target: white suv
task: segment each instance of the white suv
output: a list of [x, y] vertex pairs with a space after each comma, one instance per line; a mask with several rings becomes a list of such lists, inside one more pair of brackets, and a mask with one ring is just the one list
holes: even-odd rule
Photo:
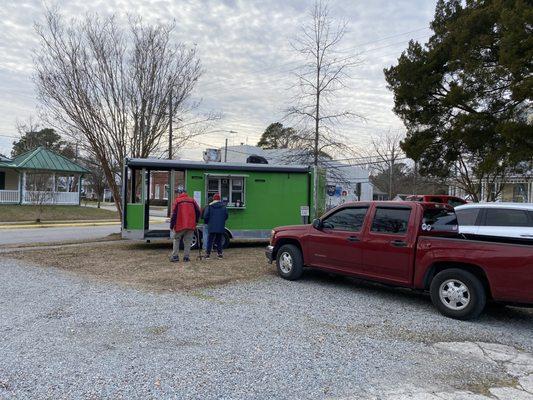
[[455, 207], [455, 211], [457, 215], [460, 233], [480, 235], [509, 237], [527, 239], [533, 239], [533, 203], [473, 203]]

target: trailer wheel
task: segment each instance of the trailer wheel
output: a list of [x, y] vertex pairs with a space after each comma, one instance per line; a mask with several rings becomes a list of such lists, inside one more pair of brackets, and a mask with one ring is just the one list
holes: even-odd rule
[[[192, 239], [190, 248], [193, 249], [193, 250], [198, 248], [198, 242], [199, 242], [195, 231], [192, 238]], [[180, 241], [180, 249], [184, 249], [184, 243], [182, 238]], [[202, 242], [201, 236], [200, 239], [200, 246]]]
[[222, 240], [222, 245], [223, 249], [224, 249], [228, 248], [230, 244], [230, 240], [231, 240], [229, 235], [226, 231], [223, 235]]
[[484, 286], [476, 276], [469, 272], [461, 269], [451, 268], [438, 273], [431, 282], [430, 289], [431, 300], [436, 308], [445, 316], [461, 320], [465, 320], [477, 318], [486, 306], [486, 294]]
[[289, 280], [298, 280], [301, 276], [303, 272], [303, 260], [301, 252], [299, 248], [294, 245], [287, 244], [280, 247], [281, 248], [277, 251], [276, 262], [277, 270], [279, 275], [283, 278]]

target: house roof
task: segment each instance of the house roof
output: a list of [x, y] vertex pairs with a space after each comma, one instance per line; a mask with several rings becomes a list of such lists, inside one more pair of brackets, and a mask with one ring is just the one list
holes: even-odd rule
[[0, 167], [13, 169], [34, 170], [75, 173], [88, 173], [89, 171], [85, 168], [73, 162], [66, 158], [43, 147], [39, 147], [31, 151], [22, 154], [9, 161], [4, 161], [0, 162]]

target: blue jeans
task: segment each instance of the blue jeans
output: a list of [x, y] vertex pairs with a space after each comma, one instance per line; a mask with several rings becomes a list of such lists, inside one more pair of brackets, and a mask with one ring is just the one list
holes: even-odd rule
[[208, 226], [206, 223], [203, 227], [202, 236], [202, 246], [203, 250], [207, 250], [208, 238], [209, 240]]
[[206, 253], [206, 255], [210, 255], [211, 252], [213, 247], [213, 243], [216, 245], [217, 253], [222, 256], [222, 241], [223, 233], [209, 233], [208, 238]]

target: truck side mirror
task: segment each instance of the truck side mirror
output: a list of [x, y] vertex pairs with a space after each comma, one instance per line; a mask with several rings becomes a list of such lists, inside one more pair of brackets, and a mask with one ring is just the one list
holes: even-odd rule
[[323, 225], [321, 220], [319, 219], [314, 219], [312, 223], [312, 225], [315, 229], [320, 230], [323, 228]]

